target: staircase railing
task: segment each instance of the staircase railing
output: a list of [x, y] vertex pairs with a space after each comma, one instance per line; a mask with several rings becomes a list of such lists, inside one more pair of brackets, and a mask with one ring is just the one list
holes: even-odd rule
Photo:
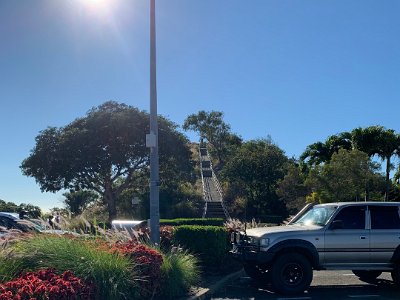
[[200, 170], [202, 183], [203, 193], [203, 197], [205, 201], [205, 204], [202, 217], [205, 218], [205, 217], [207, 213], [207, 202], [210, 201], [210, 195], [209, 186], [208, 188], [204, 187], [206, 186], [203, 174], [202, 159], [202, 149], [205, 149], [205, 152], [208, 159], [210, 163], [210, 168], [213, 182], [218, 192], [221, 204], [224, 214], [227, 219], [230, 219], [230, 217], [226, 207], [223, 200], [223, 194], [221, 186], [218, 179], [217, 178], [213, 169], [211, 159], [209, 155], [208, 149], [206, 147], [203, 143], [199, 143], [199, 154]]
[[201, 143], [199, 145], [199, 157], [201, 178], [202, 182], [203, 198], [205, 201], [205, 205], [203, 211], [202, 218], [205, 218], [207, 211], [207, 202], [209, 199], [209, 194], [207, 190], [206, 192], [205, 185], [203, 174], [202, 164]]

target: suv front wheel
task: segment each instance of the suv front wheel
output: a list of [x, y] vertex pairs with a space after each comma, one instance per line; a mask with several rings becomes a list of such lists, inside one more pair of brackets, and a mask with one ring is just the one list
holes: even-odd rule
[[382, 274], [382, 271], [374, 270], [352, 270], [353, 273], [362, 280], [368, 281], [373, 280], [374, 280]]
[[271, 267], [271, 282], [273, 287], [279, 292], [283, 294], [296, 294], [304, 292], [310, 285], [312, 280], [313, 274], [312, 268], [311, 264], [307, 258], [300, 254], [296, 253], [284, 253], [278, 257]]
[[400, 264], [398, 263], [396, 263], [394, 268], [391, 273], [392, 278], [396, 286], [399, 287], [400, 285]]
[[254, 264], [245, 263], [247, 264], [244, 264], [244, 269], [247, 275], [259, 283], [264, 283], [264, 284], [269, 282], [269, 271], [266, 267], [262, 267]]

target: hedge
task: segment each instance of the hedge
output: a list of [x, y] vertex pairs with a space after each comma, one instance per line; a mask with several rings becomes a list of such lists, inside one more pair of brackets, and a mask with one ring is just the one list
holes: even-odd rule
[[219, 266], [228, 251], [227, 235], [227, 231], [224, 227], [216, 226], [183, 225], [175, 227], [173, 238], [174, 243], [181, 246], [198, 255], [202, 264], [206, 266]]
[[211, 226], [223, 226], [224, 222], [224, 218], [178, 218], [176, 219], [161, 219], [160, 221], [160, 225], [178, 226], [185, 225], [190, 225]]

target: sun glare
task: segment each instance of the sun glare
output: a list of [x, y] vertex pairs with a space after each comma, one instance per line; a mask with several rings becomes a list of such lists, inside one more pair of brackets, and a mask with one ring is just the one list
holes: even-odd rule
[[101, 18], [105, 18], [109, 17], [112, 13], [113, 9], [115, 5], [115, 1], [111, 0], [81, 0], [85, 7], [88, 13], [89, 14], [96, 17]]

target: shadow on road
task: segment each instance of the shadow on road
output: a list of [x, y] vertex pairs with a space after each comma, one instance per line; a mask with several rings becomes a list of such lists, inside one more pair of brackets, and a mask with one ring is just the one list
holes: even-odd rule
[[343, 299], [377, 299], [384, 298], [387, 300], [394, 300], [400, 299], [400, 289], [394, 285], [392, 281], [384, 279], [379, 279], [363, 283], [347, 285], [348, 284], [336, 285], [319, 285], [311, 286], [309, 290], [301, 294], [293, 296], [285, 296], [274, 292], [270, 285], [259, 285], [254, 281], [247, 277], [243, 277], [230, 283], [211, 297], [212, 300], [261, 300], [274, 299], [278, 300], [303, 299], [301, 300], [314, 299], [332, 300]]

